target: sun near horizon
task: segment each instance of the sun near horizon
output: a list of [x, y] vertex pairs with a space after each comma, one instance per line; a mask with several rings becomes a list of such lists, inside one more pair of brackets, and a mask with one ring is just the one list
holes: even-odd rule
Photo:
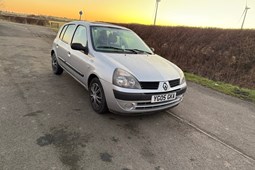
[[[75, 20], [79, 19], [79, 11], [83, 11], [82, 19], [90, 21], [100, 21], [120, 23], [135, 23], [151, 25], [154, 20], [156, 0], [106, 0], [108, 1], [100, 0], [76, 0], [75, 2], [70, 0], [53, 0], [55, 1], [47, 0], [0, 0], [3, 3], [0, 6], [0, 10], [29, 14], [54, 16], [66, 18], [70, 18]], [[161, 0], [159, 3], [157, 19], [157, 25], [185, 26], [206, 27], [233, 28], [240, 28], [242, 20], [241, 16], [245, 6], [246, 0], [225, 0], [224, 2], [220, 0], [192, 0], [194, 1], [186, 0]], [[245, 28], [255, 28], [255, 24], [253, 21], [255, 17], [255, 1], [248, 1], [249, 9], [245, 23]]]

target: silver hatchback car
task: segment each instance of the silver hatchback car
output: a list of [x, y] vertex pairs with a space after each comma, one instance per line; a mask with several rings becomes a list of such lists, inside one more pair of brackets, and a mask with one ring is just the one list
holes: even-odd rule
[[182, 70], [174, 64], [167, 60], [155, 54], [143, 41], [139, 36], [129, 29], [111, 24], [77, 21], [65, 24], [60, 29], [53, 43], [52, 52], [51, 50], [53, 72], [58, 75], [62, 74], [63, 69], [73, 77], [89, 91], [91, 105], [95, 112], [100, 113], [105, 113], [108, 109], [112, 112], [125, 114], [140, 113], [147, 113], [166, 109], [177, 106], [182, 100], [187, 87], [184, 75]]

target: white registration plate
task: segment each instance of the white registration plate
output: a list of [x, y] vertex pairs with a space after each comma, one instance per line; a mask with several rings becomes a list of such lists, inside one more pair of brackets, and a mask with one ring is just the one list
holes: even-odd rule
[[174, 100], [176, 97], [176, 93], [165, 93], [167, 94], [154, 95], [152, 96], [151, 101], [153, 103], [161, 102]]

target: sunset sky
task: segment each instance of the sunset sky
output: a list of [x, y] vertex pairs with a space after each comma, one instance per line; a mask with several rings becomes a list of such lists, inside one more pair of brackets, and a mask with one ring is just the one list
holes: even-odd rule
[[[0, 0], [3, 3], [0, 6], [0, 10], [12, 11], [22, 13], [40, 14], [78, 19], [79, 17], [78, 13], [81, 9], [84, 13], [83, 19], [91, 21], [100, 21], [132, 23], [153, 24], [153, 22], [155, 11], [155, 4], [156, 0]], [[245, 7], [246, 0], [162, 0], [159, 4], [159, 8], [157, 22], [158, 25], [170, 25], [187, 26], [233, 28], [240, 28], [242, 20], [241, 16]], [[255, 0], [248, 0], [248, 5], [251, 9], [248, 12], [244, 28], [255, 28]]]

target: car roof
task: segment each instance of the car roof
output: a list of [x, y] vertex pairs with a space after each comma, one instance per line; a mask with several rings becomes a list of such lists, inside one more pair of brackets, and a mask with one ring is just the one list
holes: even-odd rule
[[129, 30], [128, 28], [112, 24], [108, 23], [98, 22], [94, 22], [80, 21], [73, 21], [68, 23], [67, 23], [64, 25], [69, 24], [83, 25], [87, 26], [85, 25], [90, 26], [97, 26], [108, 27], [112, 27], [122, 29]]

